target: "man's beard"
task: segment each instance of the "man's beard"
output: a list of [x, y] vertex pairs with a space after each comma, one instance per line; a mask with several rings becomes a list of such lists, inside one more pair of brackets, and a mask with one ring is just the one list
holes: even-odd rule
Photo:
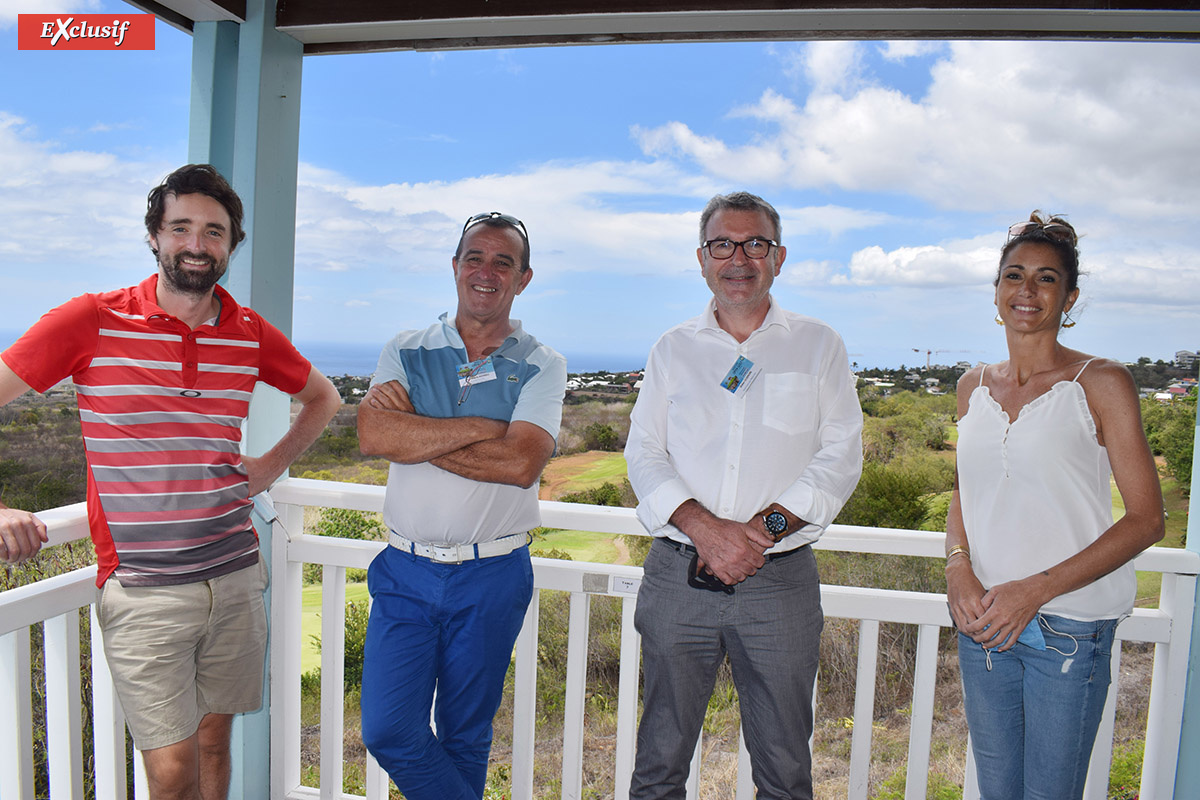
[[[211, 256], [183, 251], [176, 253], [173, 258], [165, 255], [160, 255], [158, 260], [164, 276], [171, 289], [178, 293], [200, 295], [207, 294], [224, 274], [227, 268], [227, 260], [219, 262]], [[209, 269], [202, 271], [184, 268], [181, 264], [183, 258], [206, 261], [209, 265]]]

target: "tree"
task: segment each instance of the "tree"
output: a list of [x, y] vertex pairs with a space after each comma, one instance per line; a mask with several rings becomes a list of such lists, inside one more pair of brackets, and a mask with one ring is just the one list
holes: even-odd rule
[[913, 529], [919, 529], [925, 520], [929, 507], [924, 481], [910, 472], [877, 462], [868, 461], [864, 465], [862, 476], [855, 491], [836, 519], [836, 523], [871, 527]]
[[315, 529], [316, 535], [363, 540], [381, 540], [385, 537], [386, 531], [382, 523], [377, 519], [363, 512], [344, 508], [328, 508], [323, 510]]
[[611, 452], [619, 449], [619, 437], [615, 429], [610, 425], [597, 422], [587, 426], [584, 431], [585, 449], [590, 450], [598, 450]]

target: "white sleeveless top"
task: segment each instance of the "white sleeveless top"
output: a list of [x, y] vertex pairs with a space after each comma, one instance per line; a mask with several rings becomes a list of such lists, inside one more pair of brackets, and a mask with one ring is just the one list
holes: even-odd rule
[[[1071, 381], [1061, 381], [1023, 407], [1013, 422], [983, 383], [984, 366], [979, 385], [969, 397], [968, 412], [958, 423], [957, 463], [962, 514], [974, 571], [985, 588], [1025, 577], [1048, 568], [1085, 549], [1113, 524], [1108, 451], [1097, 442], [1095, 423], [1078, 379], [1090, 360]], [[1052, 599], [1040, 612], [1081, 620], [1115, 619], [1130, 613], [1136, 594], [1136, 576], [1132, 563], [1128, 563], [1084, 587]]]

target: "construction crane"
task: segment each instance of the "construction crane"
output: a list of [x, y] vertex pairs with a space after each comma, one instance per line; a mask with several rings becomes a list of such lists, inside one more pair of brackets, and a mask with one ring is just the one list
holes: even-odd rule
[[[927, 349], [923, 350], [918, 348], [912, 348], [913, 352], [918, 353], [925, 352], [927, 357], [926, 370], [930, 369], [931, 365], [931, 357], [933, 353], [939, 353], [952, 352], [951, 350], [945, 349]], [[966, 351], [957, 351], [961, 353]]]
[[938, 354], [951, 352], [960, 353], [971, 353], [977, 351], [965, 350], [941, 349], [929, 349], [911, 348], [913, 352], [918, 353], [918, 354], [924, 352], [927, 357], [926, 370], [930, 369], [931, 365], [931, 356], [936, 353]]

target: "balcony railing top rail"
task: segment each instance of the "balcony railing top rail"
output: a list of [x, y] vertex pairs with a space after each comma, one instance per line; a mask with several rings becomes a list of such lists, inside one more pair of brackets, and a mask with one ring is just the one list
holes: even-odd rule
[[[300, 787], [299, 661], [301, 568], [306, 562], [325, 565], [321, 636], [328, 644], [344, 637], [345, 569], [366, 566], [382, 544], [324, 538], [302, 534], [305, 506], [381, 511], [384, 488], [288, 478], [271, 491], [279, 517], [273, 539], [272, 657], [272, 797], [341, 797], [342, 647], [322, 647], [322, 789]], [[79, 611], [95, 602], [94, 566], [0, 593], [0, 719], [14, 719], [17, 725], [0, 726], [0, 797], [32, 797], [32, 733], [29, 632], [32, 625], [44, 624], [47, 721], [52, 797], [78, 796], [83, 774], [79, 704]], [[562, 767], [562, 797], [580, 797], [581, 787], [588, 606], [591, 596], [608, 595], [623, 598], [617, 742], [613, 767], [617, 798], [624, 798], [632, 765], [640, 643], [631, 623], [641, 568], [535, 559], [536, 590], [571, 594], [567, 688]], [[1149, 707], [1141, 797], [1169, 796], [1175, 773], [1199, 553], [1156, 547], [1137, 557], [1136, 568], [1164, 574], [1158, 609], [1139, 609], [1118, 629], [1121, 640], [1155, 643], [1155, 662]], [[919, 627], [906, 797], [924, 797], [930, 743], [938, 634], [949, 622], [943, 595], [823, 585], [822, 598], [827, 616], [860, 620], [855, 717], [871, 717], [880, 622], [901, 621]], [[513, 796], [532, 795], [538, 604], [534, 602], [517, 647], [514, 723]], [[111, 796], [124, 797], [124, 725], [102, 658], [93, 659], [96, 780]], [[846, 552], [941, 557], [943, 533], [832, 526], [816, 547]], [[550, 527], [644, 536], [632, 510], [542, 501], [543, 524]], [[86, 511], [78, 504], [39, 514], [49, 525], [51, 545], [87, 537]], [[866, 797], [871, 725], [854, 726], [848, 797]], [[1115, 701], [1111, 695], [1086, 797], [1104, 798]], [[372, 800], [386, 798], [387, 778], [374, 767], [368, 771], [366, 796]], [[752, 796], [743, 752], [738, 798]], [[100, 652], [93, 614], [93, 653]], [[690, 797], [697, 796], [697, 760]]]

